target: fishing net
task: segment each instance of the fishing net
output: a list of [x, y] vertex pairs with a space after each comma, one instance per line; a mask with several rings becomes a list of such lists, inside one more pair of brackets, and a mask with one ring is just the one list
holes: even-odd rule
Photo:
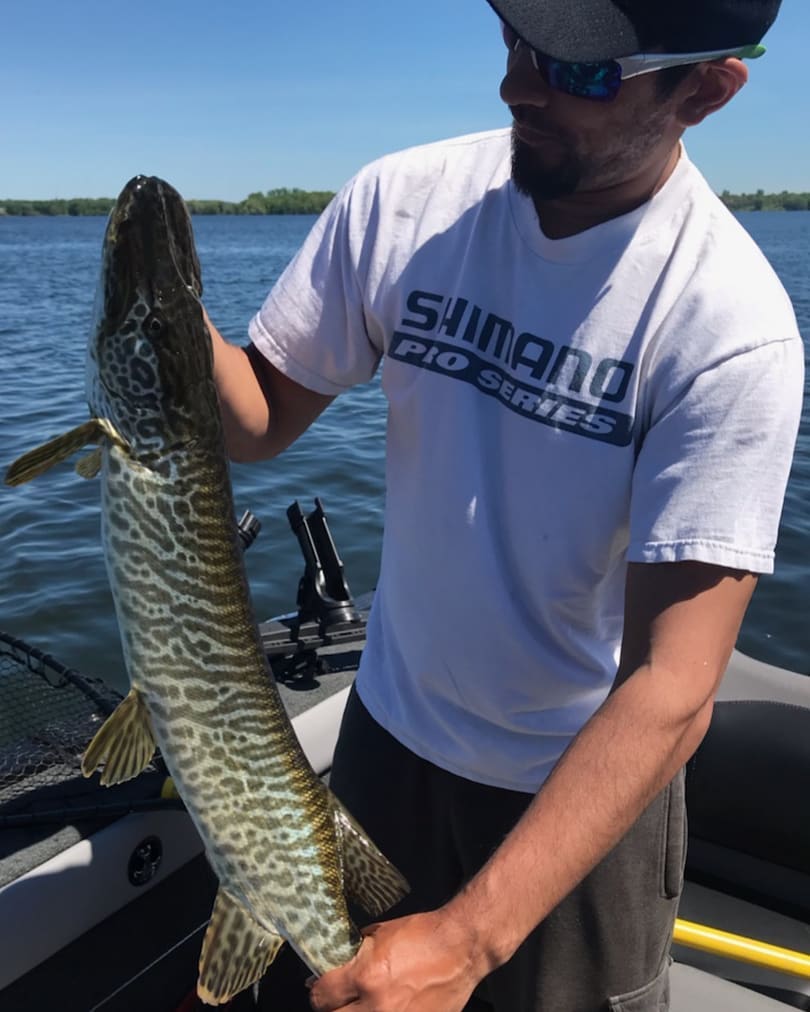
[[79, 674], [63, 665], [50, 656], [0, 631], [0, 813], [18, 809], [20, 800], [42, 795], [43, 791], [79, 776], [81, 755], [99, 726], [121, 699], [118, 695], [99, 681]]
[[102, 826], [134, 810], [179, 807], [180, 801], [161, 797], [167, 773], [159, 754], [138, 778], [114, 787], [100, 787], [97, 775], [87, 780], [81, 773], [81, 757], [96, 731], [122, 698], [100, 681], [75, 672], [43, 652], [0, 631], [0, 887]]

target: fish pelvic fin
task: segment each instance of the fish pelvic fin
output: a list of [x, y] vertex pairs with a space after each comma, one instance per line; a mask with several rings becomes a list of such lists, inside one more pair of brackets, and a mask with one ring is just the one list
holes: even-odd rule
[[67, 432], [24, 454], [12, 463], [7, 470], [4, 479], [5, 484], [12, 486], [20, 485], [44, 473], [52, 467], [62, 462], [79, 450], [90, 444], [98, 443], [105, 439], [109, 439], [119, 445], [126, 446], [125, 442], [107, 419], [92, 418]]
[[333, 795], [332, 800], [336, 826], [343, 857], [345, 890], [349, 898], [357, 903], [369, 914], [375, 918], [391, 908], [409, 892], [409, 885], [397, 868], [383, 855], [359, 824]]
[[103, 764], [100, 783], [106, 786], [117, 784], [134, 778], [146, 768], [154, 755], [156, 745], [148, 713], [142, 696], [133, 688], [107, 719], [88, 745], [81, 762], [82, 774], [88, 778]]
[[217, 894], [210, 922], [203, 941], [200, 958], [197, 994], [204, 1003], [214, 1005], [226, 1003], [237, 994], [260, 980], [276, 956], [284, 941], [280, 935], [265, 928], [221, 886]]
[[102, 452], [100, 448], [96, 448], [78, 461], [75, 467], [76, 473], [81, 477], [88, 479], [94, 478], [98, 475], [102, 465]]

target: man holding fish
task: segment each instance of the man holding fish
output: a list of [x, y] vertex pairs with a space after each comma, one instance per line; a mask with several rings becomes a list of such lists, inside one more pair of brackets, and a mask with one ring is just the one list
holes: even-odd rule
[[356, 957], [310, 984], [311, 1008], [360, 1012], [645, 1012], [668, 1008], [668, 950], [682, 882], [685, 828], [682, 769], [707, 730], [715, 694], [759, 573], [769, 573], [801, 407], [803, 348], [789, 301], [768, 264], [689, 160], [680, 136], [734, 99], [779, 9], [779, 0], [688, 0], [677, 5], [636, 0], [489, 0], [502, 22], [508, 64], [500, 92], [513, 117], [513, 126], [391, 155], [365, 168], [336, 197], [251, 324], [249, 349], [230, 347], [214, 332], [216, 376], [230, 452], [239, 461], [273, 457], [298, 437], [340, 392], [372, 378], [380, 362], [388, 404], [386, 520], [381, 570], [363, 660], [341, 731], [331, 786], [412, 887], [389, 921], [371, 926]]

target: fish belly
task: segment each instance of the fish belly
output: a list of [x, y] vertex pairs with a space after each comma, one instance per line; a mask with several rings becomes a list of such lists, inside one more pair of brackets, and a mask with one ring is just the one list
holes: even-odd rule
[[252, 611], [235, 525], [227, 468], [178, 466], [160, 476], [127, 460], [125, 452], [109, 448], [103, 471], [102, 517], [105, 552], [130, 682], [144, 702], [160, 751], [203, 841], [222, 886], [261, 923], [289, 941], [316, 974], [343, 964], [356, 950], [356, 936], [347, 912], [334, 811], [329, 794], [304, 757], [270, 673]]

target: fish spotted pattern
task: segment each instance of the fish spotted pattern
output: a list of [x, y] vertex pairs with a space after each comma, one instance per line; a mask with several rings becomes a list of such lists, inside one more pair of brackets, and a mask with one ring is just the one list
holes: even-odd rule
[[221, 884], [201, 953], [198, 993], [207, 1003], [222, 1003], [260, 978], [286, 939], [316, 975], [348, 961], [360, 940], [346, 908], [347, 895], [376, 917], [405, 894], [408, 885], [314, 773], [298, 742], [271, 675], [252, 610], [237, 529], [212, 365], [211, 345], [200, 302], [202, 287], [189, 217], [178, 193], [158, 178], [136, 177], [124, 188], [111, 215], [105, 238], [97, 324], [88, 347], [87, 391], [92, 420], [19, 458], [8, 470], [6, 483], [19, 485], [89, 444], [100, 444], [76, 466], [82, 477], [102, 476], [102, 539], [132, 689], [87, 748], [83, 761], [85, 776], [102, 767], [101, 783], [114, 784], [138, 775], [150, 761], [157, 745], [203, 841]]

